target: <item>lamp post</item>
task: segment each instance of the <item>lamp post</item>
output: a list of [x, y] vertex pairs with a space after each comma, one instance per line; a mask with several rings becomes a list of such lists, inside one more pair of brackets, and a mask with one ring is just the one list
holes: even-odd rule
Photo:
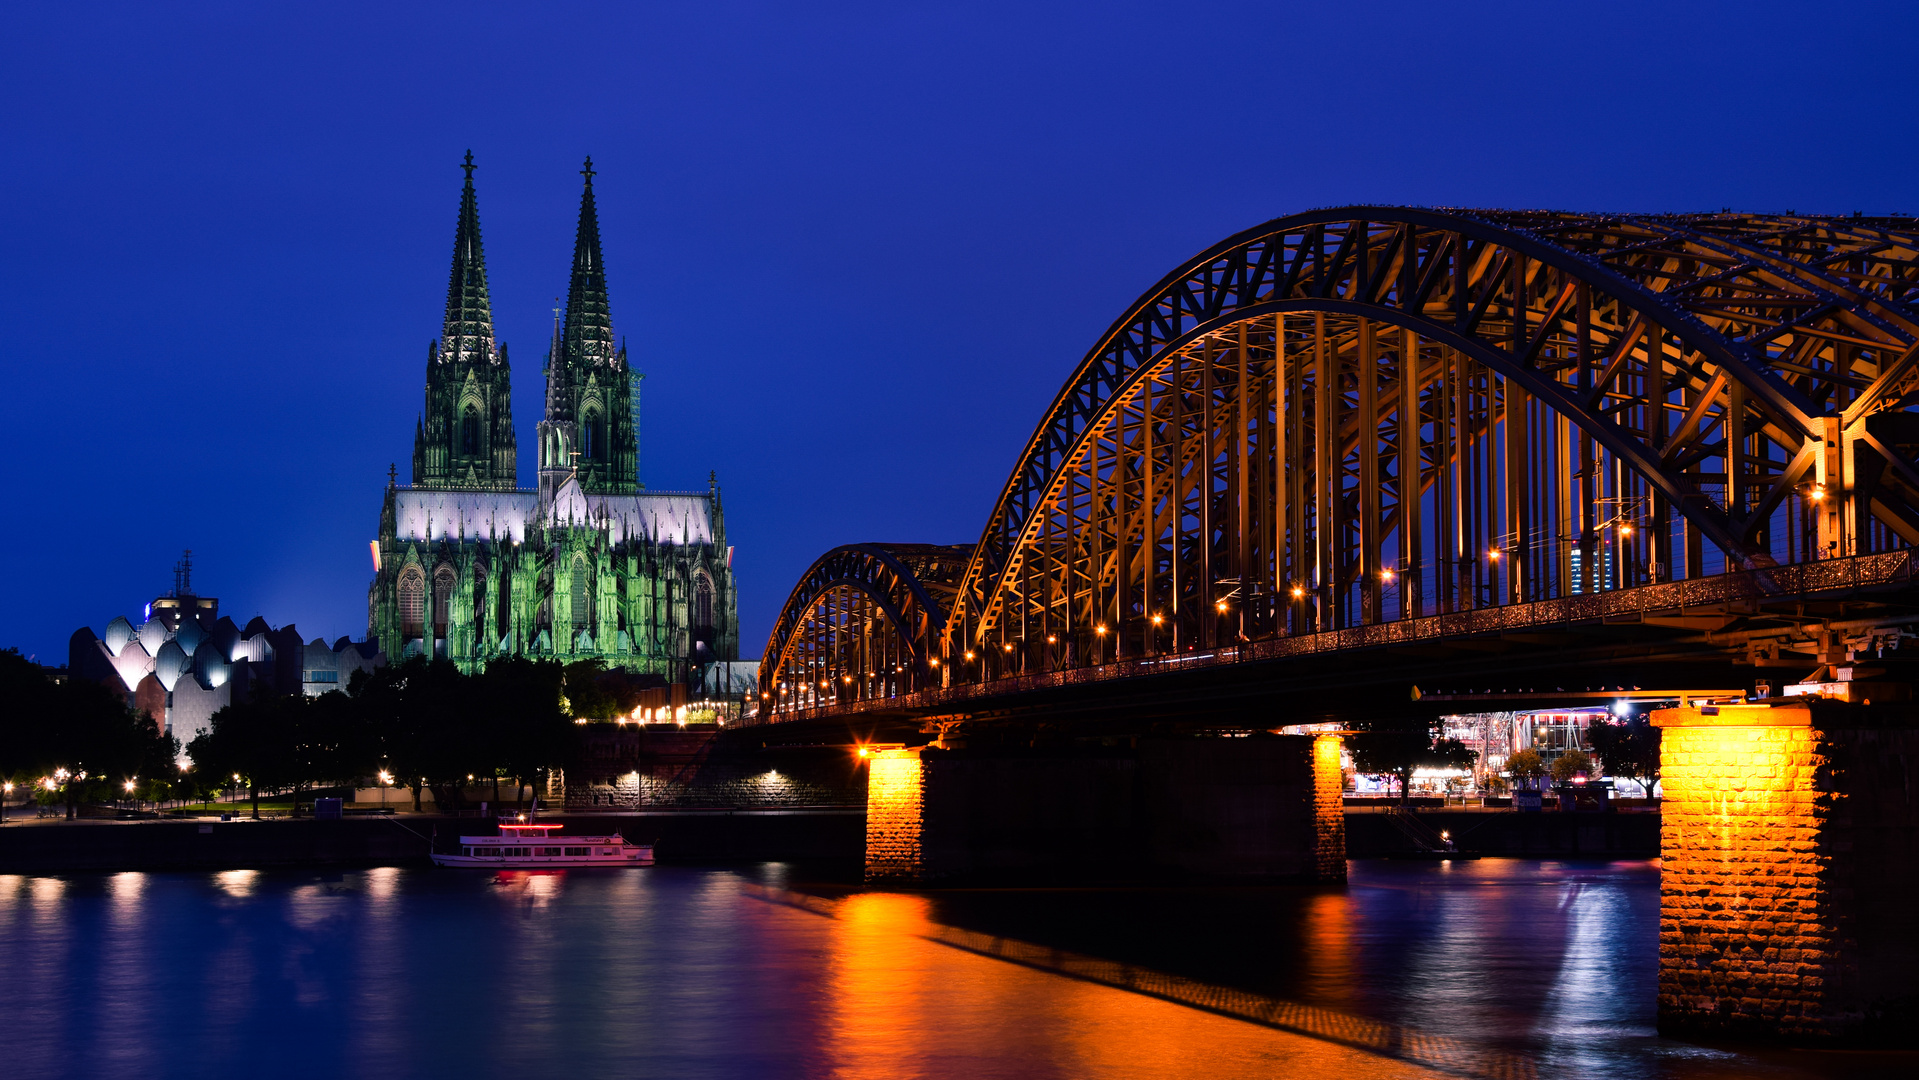
[[392, 782], [392, 775], [388, 772], [383, 770], [377, 775], [381, 785], [381, 791], [382, 799], [381, 803], [382, 813], [384, 814], [386, 807], [387, 791]]
[[5, 819], [6, 803], [10, 799], [15, 787], [14, 782], [8, 781], [0, 785], [0, 823], [4, 823]]

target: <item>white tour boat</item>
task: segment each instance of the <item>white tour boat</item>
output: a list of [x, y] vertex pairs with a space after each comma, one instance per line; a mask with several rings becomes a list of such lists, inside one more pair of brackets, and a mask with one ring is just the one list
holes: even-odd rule
[[501, 822], [498, 836], [460, 836], [461, 845], [457, 853], [432, 853], [432, 860], [439, 866], [514, 868], [550, 868], [574, 866], [599, 866], [622, 867], [649, 866], [654, 863], [653, 845], [632, 844], [619, 834], [557, 838], [550, 832], [564, 828], [558, 824]]

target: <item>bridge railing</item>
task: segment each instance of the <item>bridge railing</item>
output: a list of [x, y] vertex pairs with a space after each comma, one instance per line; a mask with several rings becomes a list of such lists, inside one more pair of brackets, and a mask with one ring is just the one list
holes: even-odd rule
[[809, 709], [762, 712], [763, 722], [785, 722], [823, 716], [905, 708], [934, 710], [985, 698], [1248, 662], [1636, 616], [1726, 604], [1906, 585], [1913, 580], [1913, 552], [1904, 550], [1731, 572], [1713, 576], [1388, 622], [1337, 630], [1247, 642], [1203, 652], [1159, 655], [953, 685], [892, 697], [868, 699]]

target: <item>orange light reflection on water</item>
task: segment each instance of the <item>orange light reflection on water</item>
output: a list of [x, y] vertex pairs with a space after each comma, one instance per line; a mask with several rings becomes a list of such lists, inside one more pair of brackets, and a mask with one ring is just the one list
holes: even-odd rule
[[[927, 937], [952, 931], [930, 923], [928, 901], [915, 895], [868, 892], [840, 901], [827, 925], [832, 939], [825, 989], [829, 1020], [823, 1047], [831, 1076], [879, 1080], [918, 1076], [1127, 1077], [1296, 1075], [1311, 1070], [1351, 1079], [1443, 1076], [1413, 1064], [1136, 993], [941, 944]], [[787, 910], [784, 919], [813, 920], [816, 915]]]

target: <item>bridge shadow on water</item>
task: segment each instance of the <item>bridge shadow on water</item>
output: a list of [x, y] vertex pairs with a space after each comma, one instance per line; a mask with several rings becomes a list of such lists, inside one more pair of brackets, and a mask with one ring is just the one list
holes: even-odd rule
[[1500, 1078], [1624, 1075], [1651, 1080], [1666, 1077], [1905, 1077], [1919, 1072], [1919, 1054], [1711, 1046], [1660, 1038], [1655, 1029], [1659, 875], [1655, 861], [1483, 860], [1434, 864], [1355, 859], [1345, 887], [966, 888], [890, 893], [778, 881], [750, 889], [756, 896], [884, 934], [908, 935], [1015, 965], [1156, 998], [1344, 1048], [1415, 1073]]

